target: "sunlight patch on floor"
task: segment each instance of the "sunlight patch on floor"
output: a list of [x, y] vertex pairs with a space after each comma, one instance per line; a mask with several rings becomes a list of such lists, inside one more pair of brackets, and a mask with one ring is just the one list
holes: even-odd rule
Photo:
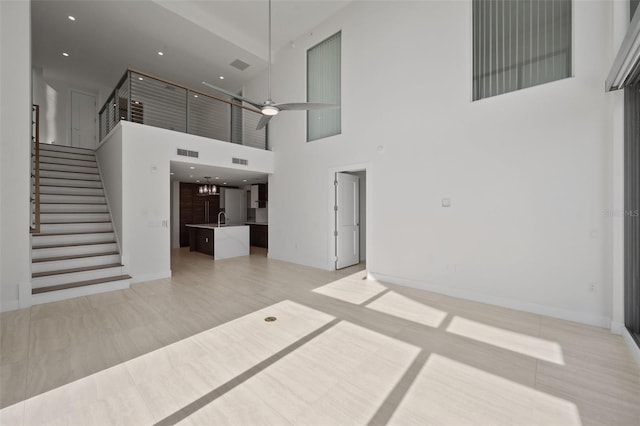
[[366, 271], [360, 271], [353, 274], [317, 288], [311, 291], [316, 293], [354, 304], [361, 304], [386, 290], [388, 288], [374, 280], [366, 280]]
[[316, 424], [320, 425], [365, 424], [371, 419], [409, 367], [419, 352], [420, 348], [342, 320], [337, 324], [191, 415], [179, 424], [187, 425], [220, 424], [238, 425], [245, 424]]
[[482, 323], [456, 316], [452, 320], [447, 329], [448, 332], [505, 349], [546, 361], [561, 365], [564, 365], [563, 353], [560, 345], [556, 342], [551, 341], [487, 325]]
[[439, 327], [446, 317], [448, 312], [437, 309], [404, 296], [393, 291], [390, 291], [379, 298], [366, 305], [367, 308], [420, 324], [435, 328]]
[[[117, 365], [0, 410], [1, 424], [152, 424], [170, 415], [301, 339], [332, 321], [334, 317], [291, 301], [286, 300], [281, 302]], [[272, 323], [264, 322], [265, 316], [276, 316], [278, 320]]]
[[577, 426], [582, 424], [576, 404], [445, 357], [432, 353], [392, 417], [389, 424], [431, 424], [464, 425], [554, 425]]

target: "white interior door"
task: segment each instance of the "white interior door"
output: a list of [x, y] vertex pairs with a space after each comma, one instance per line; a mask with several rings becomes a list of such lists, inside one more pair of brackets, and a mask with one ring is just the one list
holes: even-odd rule
[[96, 132], [96, 99], [94, 95], [89, 94], [72, 90], [71, 93], [71, 146], [92, 149], [97, 149]]
[[335, 185], [336, 191], [336, 230], [335, 234], [336, 242], [336, 269], [344, 268], [359, 263], [359, 196], [359, 177], [357, 176], [345, 173], [336, 173]]

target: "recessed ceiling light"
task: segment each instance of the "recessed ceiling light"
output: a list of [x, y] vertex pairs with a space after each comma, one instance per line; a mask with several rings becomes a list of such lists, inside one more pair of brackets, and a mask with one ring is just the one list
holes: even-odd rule
[[174, 172], [170, 172], [170, 175], [174, 175], [175, 173]]
[[194, 94], [194, 98], [198, 98], [198, 95]]
[[164, 54], [162, 51], [158, 51], [158, 55], [161, 56], [165, 55]]
[[193, 175], [189, 175], [190, 178], [193, 178]]
[[223, 185], [226, 185], [227, 183], [228, 182], [223, 182]]
[[216, 180], [220, 179], [218, 178], [220, 177], [215, 177]]
[[247, 180], [245, 179], [243, 179], [243, 182], [247, 182]]
[[201, 180], [196, 180], [196, 183], [199, 183], [200, 181]]
[[137, 78], [141, 81], [143, 80], [143, 77], [141, 77]]
[[219, 76], [219, 79], [224, 80], [224, 76]]
[[65, 52], [63, 52], [62, 55], [66, 57], [69, 57], [70, 56], [69, 53]]
[[139, 101], [135, 101], [135, 104], [139, 104]]
[[73, 21], [77, 20], [76, 19], [74, 16], [70, 15], [68, 17], [69, 20]]
[[193, 170], [197, 167], [192, 166], [188, 167], [192, 170]]

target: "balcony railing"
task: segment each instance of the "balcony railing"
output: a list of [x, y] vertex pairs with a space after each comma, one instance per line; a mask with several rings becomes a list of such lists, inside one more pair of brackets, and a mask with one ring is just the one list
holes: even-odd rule
[[268, 149], [266, 128], [255, 130], [262, 115], [254, 109], [243, 105], [241, 101], [205, 93], [134, 70], [128, 69], [98, 114], [101, 140], [122, 120], [148, 125], [262, 149]]

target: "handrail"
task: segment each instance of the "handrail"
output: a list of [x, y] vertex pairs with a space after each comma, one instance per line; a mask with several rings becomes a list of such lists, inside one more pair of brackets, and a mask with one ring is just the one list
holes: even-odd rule
[[98, 115], [101, 141], [121, 120], [158, 127], [261, 149], [269, 149], [267, 129], [257, 129], [257, 125], [263, 113], [254, 106], [243, 103], [241, 99], [225, 94], [214, 95], [132, 68], [128, 68], [99, 111]]
[[31, 124], [35, 127], [32, 130], [32, 140], [34, 163], [33, 161], [34, 175], [34, 186], [33, 195], [34, 211], [33, 224], [30, 230], [31, 233], [40, 233], [40, 172], [39, 165], [40, 157], [39, 148], [40, 138], [39, 123], [40, 107], [36, 104], [32, 104], [32, 113], [34, 117]]
[[[164, 79], [151, 74], [146, 73], [138, 70], [129, 68], [128, 71], [148, 77], [162, 82], [168, 84], [181, 88], [196, 94], [201, 95], [235, 106], [254, 112], [262, 114], [261, 110], [254, 107], [249, 107], [241, 103], [231, 100], [220, 97], [191, 88], [187, 86]], [[127, 75], [125, 72], [125, 77]]]

